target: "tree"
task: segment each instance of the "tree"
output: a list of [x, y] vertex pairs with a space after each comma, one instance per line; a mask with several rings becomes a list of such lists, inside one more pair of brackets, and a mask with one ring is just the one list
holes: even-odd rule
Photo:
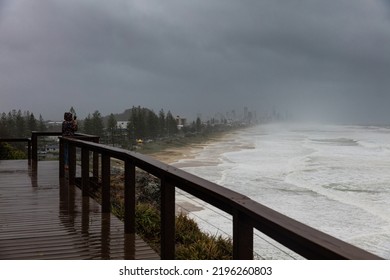
[[16, 137], [16, 124], [15, 120], [16, 112], [14, 109], [13, 111], [8, 113], [7, 118], [6, 130], [8, 131], [8, 137]]
[[148, 112], [147, 116], [146, 125], [147, 123], [148, 132], [147, 130], [148, 134], [147, 137], [150, 138], [154, 139], [158, 136], [159, 132], [159, 118], [152, 110]]
[[92, 128], [93, 133], [91, 134], [101, 137], [104, 135], [104, 128], [103, 119], [99, 111], [96, 110], [93, 114], [92, 117]]
[[133, 107], [131, 110], [128, 126], [129, 134], [131, 139], [134, 141], [137, 139], [141, 139], [145, 137], [146, 124], [145, 119], [143, 112], [143, 111], [140, 106], [138, 107]]
[[6, 113], [2, 113], [0, 120], [0, 137], [7, 138], [5, 137], [9, 137], [9, 132], [7, 128], [8, 126], [7, 114]]
[[161, 109], [159, 113], [158, 120], [158, 127], [160, 136], [166, 135], [165, 134], [165, 130], [166, 132], [165, 125], [165, 114], [163, 109]]
[[113, 146], [115, 146], [115, 136], [117, 128], [117, 121], [114, 115], [114, 114], [111, 113], [107, 121], [107, 131], [109, 135], [110, 141]]
[[134, 141], [138, 139], [155, 139], [159, 134], [159, 118], [154, 112], [154, 111], [147, 108], [141, 108], [139, 105], [138, 107], [134, 107], [130, 110], [127, 128], [129, 133], [129, 138]]
[[16, 132], [16, 137], [25, 137], [26, 135], [26, 124], [25, 120], [22, 115], [21, 110], [19, 110], [14, 117], [15, 118]]
[[136, 108], [133, 106], [130, 113], [129, 121], [127, 127], [128, 127], [129, 135], [130, 139], [134, 142], [139, 136], [137, 135], [139, 123], [138, 116]]
[[27, 116], [28, 119], [27, 124], [29, 135], [32, 131], [36, 131], [38, 127], [37, 120], [35, 118], [34, 114], [32, 113]]
[[83, 126], [83, 130], [86, 134], [95, 135], [101, 137], [104, 135], [104, 128], [103, 119], [99, 111], [96, 110], [92, 115], [88, 114], [87, 118], [85, 118]]
[[26, 111], [22, 114], [21, 110], [15, 111], [17, 110], [12, 110], [7, 114], [2, 112], [0, 119], [0, 137], [27, 137], [31, 135], [31, 131], [36, 131], [38, 128], [37, 120], [35, 118], [34, 114]]
[[83, 124], [83, 131], [87, 134], [93, 134], [93, 129], [92, 118], [91, 114], [87, 114], [89, 115], [84, 119]]
[[200, 117], [197, 117], [196, 122], [196, 132], [199, 133], [201, 132], [202, 126], [201, 120]]
[[39, 131], [46, 131], [47, 129], [47, 127], [46, 126], [43, 118], [41, 114], [39, 117], [38, 128]]
[[166, 127], [168, 135], [168, 136], [172, 136], [178, 132], [177, 124], [176, 120], [173, 116], [169, 110], [166, 116]]

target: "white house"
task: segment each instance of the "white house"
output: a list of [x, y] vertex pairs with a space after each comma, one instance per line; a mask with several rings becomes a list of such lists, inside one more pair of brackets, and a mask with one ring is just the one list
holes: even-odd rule
[[128, 126], [129, 121], [117, 121], [117, 128], [122, 129], [127, 129], [127, 124]]

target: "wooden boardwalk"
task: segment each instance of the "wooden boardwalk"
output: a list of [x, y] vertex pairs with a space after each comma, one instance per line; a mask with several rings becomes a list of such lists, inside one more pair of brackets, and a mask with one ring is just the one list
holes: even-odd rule
[[52, 259], [144, 259], [159, 259], [158, 255], [142, 240], [137, 236], [124, 234], [124, 224], [112, 214], [101, 214], [100, 205], [90, 198], [83, 198], [79, 189], [61, 182], [58, 175], [58, 161], [39, 161], [37, 172], [33, 172], [26, 160], [13, 160], [11, 161], [0, 161], [0, 259], [22, 259], [26, 260], [37, 259], [45, 260]]

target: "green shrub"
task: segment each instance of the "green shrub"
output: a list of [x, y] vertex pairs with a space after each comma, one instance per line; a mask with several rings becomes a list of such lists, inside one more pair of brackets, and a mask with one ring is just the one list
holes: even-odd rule
[[[232, 253], [232, 243], [230, 239], [227, 239], [220, 236], [211, 236], [201, 231], [195, 221], [184, 214], [181, 214], [176, 217], [176, 259], [183, 259], [187, 260], [192, 259], [204, 260], [209, 259], [214, 260], [231, 259]], [[160, 213], [153, 205], [143, 203], [136, 206], [136, 231], [150, 246], [158, 252], [160, 252]]]
[[18, 149], [7, 143], [0, 143], [0, 159], [6, 160], [13, 159], [26, 159], [27, 157], [26, 153]]
[[144, 203], [136, 205], [136, 231], [142, 234], [145, 238], [154, 240], [160, 238], [160, 214], [153, 206], [149, 204]]
[[160, 208], [160, 191], [161, 193], [159, 180], [155, 177], [143, 171], [139, 171], [138, 173], [137, 171], [136, 182], [136, 198], [138, 202], [143, 203], [147, 203], [152, 204], [153, 207]]
[[192, 219], [191, 220], [188, 216], [181, 213], [176, 218], [176, 243], [185, 245], [190, 244], [196, 240], [199, 239], [202, 234], [199, 228], [197, 223]]
[[213, 260], [232, 259], [232, 243], [230, 239], [219, 236], [212, 236], [201, 231], [197, 223], [186, 215], [181, 214], [176, 217], [176, 240], [177, 244], [176, 253], [176, 259], [193, 260]]
[[225, 239], [220, 236], [211, 236], [204, 233], [199, 235], [197, 239], [190, 243], [185, 244], [181, 244], [177, 247], [176, 252], [176, 259], [191, 260], [223, 260], [232, 259], [232, 244], [230, 239]]

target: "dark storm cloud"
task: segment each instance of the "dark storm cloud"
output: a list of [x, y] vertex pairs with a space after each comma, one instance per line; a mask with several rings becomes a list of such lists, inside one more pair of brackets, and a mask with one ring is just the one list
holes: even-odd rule
[[104, 114], [121, 111], [134, 105], [171, 110], [176, 114], [195, 115], [241, 108], [247, 106], [260, 112], [276, 108], [305, 115], [331, 115], [350, 121], [384, 121], [390, 118], [385, 104], [390, 105], [390, 83], [387, 77], [390, 70], [390, 50], [389, 1], [342, 0], [334, 1], [231, 0], [185, 1], [180, 0], [106, 1], [82, 0], [26, 1], [0, 1], [0, 69], [1, 95], [0, 112], [18, 108], [50, 114], [50, 118], [73, 105], [82, 115], [97, 109]]

